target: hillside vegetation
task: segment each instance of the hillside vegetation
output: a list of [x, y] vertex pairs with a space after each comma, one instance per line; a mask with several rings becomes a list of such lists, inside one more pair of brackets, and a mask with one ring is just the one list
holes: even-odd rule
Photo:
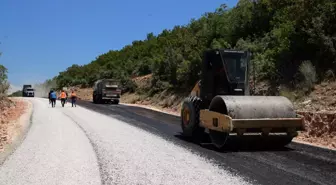
[[9, 88], [9, 84], [7, 80], [7, 72], [8, 72], [6, 67], [0, 64], [0, 111], [3, 105], [1, 104], [5, 104], [6, 101], [7, 103], [7, 92]]
[[[213, 12], [206, 13], [197, 20], [192, 20], [187, 25], [176, 26], [171, 30], [166, 29], [156, 36], [150, 32], [144, 40], [135, 41], [120, 50], [112, 50], [97, 57], [94, 61], [82, 66], [74, 64], [54, 78], [58, 88], [79, 85], [83, 87], [91, 87], [94, 81], [101, 78], [116, 78], [122, 80], [126, 91], [145, 93], [151, 96], [163, 91], [178, 92], [189, 92], [199, 77], [202, 54], [204, 50], [214, 48], [228, 48], [250, 50], [253, 54], [252, 59], [258, 82], [267, 82], [270, 87], [270, 92], [276, 92], [277, 87], [284, 85], [288, 88], [303, 89], [305, 93], [310, 91], [315, 83], [334, 76], [336, 65], [336, 3], [332, 0], [260, 0], [256, 1], [248, 0], [240, 0], [234, 8], [229, 9], [223, 4]], [[136, 88], [135, 84], [129, 79], [133, 77], [146, 75], [152, 74], [150, 84], [141, 88]]]
[[17, 90], [19, 91], [16, 91], [10, 94], [9, 97], [21, 97], [23, 92], [22, 90]]

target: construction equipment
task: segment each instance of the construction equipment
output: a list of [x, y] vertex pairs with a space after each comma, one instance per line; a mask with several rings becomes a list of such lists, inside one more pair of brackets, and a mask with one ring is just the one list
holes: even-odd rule
[[251, 133], [260, 135], [264, 138], [274, 134], [279, 135], [283, 134], [282, 146], [289, 144], [293, 138], [297, 136], [297, 131], [303, 130], [303, 118], [295, 113], [292, 103], [287, 98], [280, 96], [251, 96], [249, 84], [250, 64], [249, 65], [251, 53], [247, 51], [243, 51], [219, 49], [205, 51], [203, 57], [201, 78], [195, 86], [189, 96], [182, 101], [181, 116], [181, 126], [183, 131], [183, 135], [198, 140], [203, 136], [205, 131], [208, 131], [212, 143], [218, 148], [223, 148], [229, 136], [234, 135], [242, 137]]
[[22, 92], [22, 96], [25, 97], [34, 97], [34, 93], [35, 91], [32, 87], [32, 85], [23, 85]]
[[112, 79], [99, 79], [101, 80], [97, 80], [94, 84], [93, 91], [93, 102], [97, 104], [100, 103], [112, 102], [118, 105], [121, 93], [120, 85], [119, 81]]

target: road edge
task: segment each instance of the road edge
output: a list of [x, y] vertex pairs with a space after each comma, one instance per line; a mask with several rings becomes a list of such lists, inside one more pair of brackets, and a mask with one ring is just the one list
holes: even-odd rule
[[18, 136], [14, 138], [12, 142], [4, 146], [4, 151], [0, 153], [0, 166], [2, 166], [5, 161], [9, 158], [9, 156], [13, 154], [18, 147], [19, 147], [26, 137], [29, 130], [32, 124], [33, 112], [34, 106], [32, 102], [26, 99], [22, 99], [22, 100], [27, 102], [28, 105], [25, 113], [21, 115], [19, 119], [16, 121], [19, 122], [21, 126], [22, 125], [21, 131], [18, 135]]
[[330, 148], [324, 146], [318, 145], [312, 143], [299, 140], [295, 140], [295, 137], [292, 142], [296, 144], [309, 146], [312, 147], [313, 147], [327, 151], [331, 151], [336, 152], [336, 149]]

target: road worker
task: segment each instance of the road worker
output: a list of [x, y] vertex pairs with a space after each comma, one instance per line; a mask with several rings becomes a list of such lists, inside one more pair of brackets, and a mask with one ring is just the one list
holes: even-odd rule
[[66, 99], [65, 103], [67, 103], [68, 99], [68, 93], [69, 92], [65, 91], [66, 95]]
[[59, 97], [61, 100], [62, 107], [64, 107], [65, 102], [67, 97], [65, 92], [66, 91], [62, 90]]
[[53, 108], [54, 107], [55, 107], [57, 96], [56, 92], [53, 90], [52, 90], [50, 94], [50, 100]]
[[48, 95], [49, 103], [50, 105], [52, 103], [51, 98], [51, 93], [54, 91], [51, 89]]
[[72, 107], [75, 105], [76, 108], [76, 104], [77, 96], [74, 90], [72, 90], [70, 97], [71, 99]]

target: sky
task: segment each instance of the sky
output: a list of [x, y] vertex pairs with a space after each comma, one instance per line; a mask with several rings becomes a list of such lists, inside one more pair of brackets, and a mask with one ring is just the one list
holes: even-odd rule
[[0, 5], [0, 51], [2, 54], [0, 57], [0, 64], [4, 65], [8, 70], [9, 81], [12, 86], [12, 91], [22, 88], [22, 84], [30, 84], [41, 83], [57, 75], [73, 64], [87, 64], [94, 60], [98, 56], [111, 50], [116, 50], [120, 49], [136, 40], [142, 40], [146, 38], [147, 33], [153, 32], [155, 35], [160, 33], [164, 29], [171, 29], [176, 25], [183, 25], [188, 23], [193, 18], [197, 19], [206, 12], [212, 12], [222, 4], [226, 4], [230, 7], [235, 6], [238, 0], [171, 0], [167, 1], [149, 0], [97, 0], [93, 1], [85, 0], [31, 0], [27, 1], [17, 0], [1, 0]]

